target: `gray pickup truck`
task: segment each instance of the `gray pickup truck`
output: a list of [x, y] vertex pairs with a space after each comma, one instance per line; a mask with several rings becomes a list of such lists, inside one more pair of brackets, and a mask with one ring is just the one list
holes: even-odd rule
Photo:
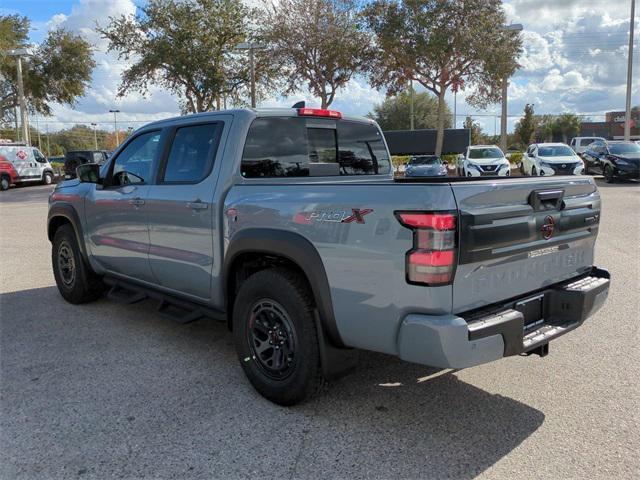
[[592, 265], [602, 203], [593, 179], [586, 176], [539, 178], [410, 178], [394, 181], [388, 150], [379, 126], [369, 119], [343, 116], [337, 111], [303, 108], [295, 109], [237, 110], [190, 115], [152, 123], [136, 131], [102, 166], [88, 164], [78, 167], [78, 178], [57, 185], [49, 200], [48, 237], [51, 241], [53, 271], [61, 295], [72, 304], [90, 301], [105, 293], [114, 300], [127, 303], [157, 298], [160, 312], [184, 324], [204, 316], [225, 320], [233, 333], [239, 360], [250, 382], [265, 397], [284, 406], [294, 404], [312, 396], [324, 382], [353, 368], [359, 348], [386, 353], [408, 361], [441, 368], [466, 368], [518, 354], [547, 354], [549, 341], [577, 327], [604, 303], [609, 289], [609, 272]]

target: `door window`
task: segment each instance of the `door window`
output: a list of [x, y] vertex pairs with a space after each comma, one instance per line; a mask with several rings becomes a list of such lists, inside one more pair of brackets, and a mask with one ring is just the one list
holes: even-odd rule
[[198, 183], [208, 176], [212, 168], [217, 148], [221, 124], [217, 123], [181, 127], [176, 129], [171, 148], [161, 177], [163, 183]]
[[149, 183], [153, 163], [159, 152], [161, 134], [158, 130], [139, 135], [129, 143], [117, 157], [113, 163], [112, 184], [116, 186], [131, 184]]
[[38, 149], [33, 149], [33, 153], [36, 161], [40, 163], [46, 163], [47, 161], [46, 159]]

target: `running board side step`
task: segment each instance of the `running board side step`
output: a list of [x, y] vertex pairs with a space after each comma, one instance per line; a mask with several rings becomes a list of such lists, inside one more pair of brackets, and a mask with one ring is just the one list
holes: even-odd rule
[[164, 317], [181, 324], [187, 324], [205, 317], [211, 318], [222, 321], [226, 321], [226, 314], [223, 312], [204, 305], [187, 300], [150, 288], [117, 278], [110, 276], [105, 276], [103, 282], [111, 287], [107, 295], [108, 298], [118, 303], [131, 304], [139, 302], [146, 299], [153, 299], [159, 301], [157, 311]]
[[112, 285], [108, 293], [107, 294], [107, 298], [117, 303], [126, 304], [132, 304], [137, 303], [149, 297], [145, 293], [138, 291], [131, 290], [123, 287], [118, 283]]
[[187, 324], [195, 321], [205, 316], [202, 312], [196, 309], [191, 310], [186, 308], [181, 307], [171, 303], [165, 299], [161, 299], [157, 310], [163, 317], [181, 324]]

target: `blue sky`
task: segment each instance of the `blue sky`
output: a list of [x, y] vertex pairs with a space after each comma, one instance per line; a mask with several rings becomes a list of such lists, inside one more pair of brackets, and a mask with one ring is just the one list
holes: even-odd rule
[[[536, 113], [561, 113], [567, 111], [589, 115], [596, 120], [604, 111], [624, 109], [624, 104], [630, 0], [615, 0], [616, 8], [612, 8], [612, 3], [601, 0], [508, 0], [503, 3], [509, 22], [522, 23], [525, 52], [520, 61], [522, 67], [512, 80], [509, 89], [509, 127], [510, 131], [527, 103], [535, 103]], [[141, 0], [0, 0], [0, 12], [26, 14], [32, 21], [31, 41], [37, 43], [45, 37], [48, 29], [61, 26], [81, 34], [95, 45], [97, 65], [89, 92], [73, 107], [55, 106], [53, 118], [46, 120], [55, 129], [75, 122], [110, 122], [108, 111], [111, 107], [121, 109], [121, 121], [135, 127], [144, 122], [176, 114], [178, 110], [176, 99], [164, 91], [153, 88], [146, 99], [134, 94], [123, 98], [115, 97], [120, 74], [127, 66], [105, 51], [105, 45], [94, 30], [95, 22], [104, 22], [111, 15], [134, 12]], [[338, 95], [332, 107], [348, 113], [365, 114], [371, 110], [374, 104], [384, 99], [384, 93], [372, 89], [363, 78], [356, 78]], [[484, 111], [475, 111], [463, 101], [468, 92], [461, 92], [457, 99], [458, 126], [467, 114], [472, 114], [489, 134], [500, 128], [493, 115], [500, 113], [496, 104]], [[634, 104], [640, 104], [640, 50], [637, 45], [640, 34], [640, 22], [636, 19], [636, 52], [634, 56], [634, 81], [631, 98]], [[303, 90], [290, 98], [273, 98], [263, 101], [264, 106], [289, 106], [296, 100], [303, 98], [312, 103], [314, 99]], [[453, 111], [453, 96], [448, 100]]]

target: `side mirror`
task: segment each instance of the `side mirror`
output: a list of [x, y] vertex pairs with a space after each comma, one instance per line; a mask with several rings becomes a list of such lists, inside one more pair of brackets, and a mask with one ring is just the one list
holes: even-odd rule
[[80, 182], [85, 183], [92, 183], [99, 184], [101, 183], [100, 174], [100, 165], [93, 163], [88, 163], [80, 165], [76, 168], [76, 175]]

